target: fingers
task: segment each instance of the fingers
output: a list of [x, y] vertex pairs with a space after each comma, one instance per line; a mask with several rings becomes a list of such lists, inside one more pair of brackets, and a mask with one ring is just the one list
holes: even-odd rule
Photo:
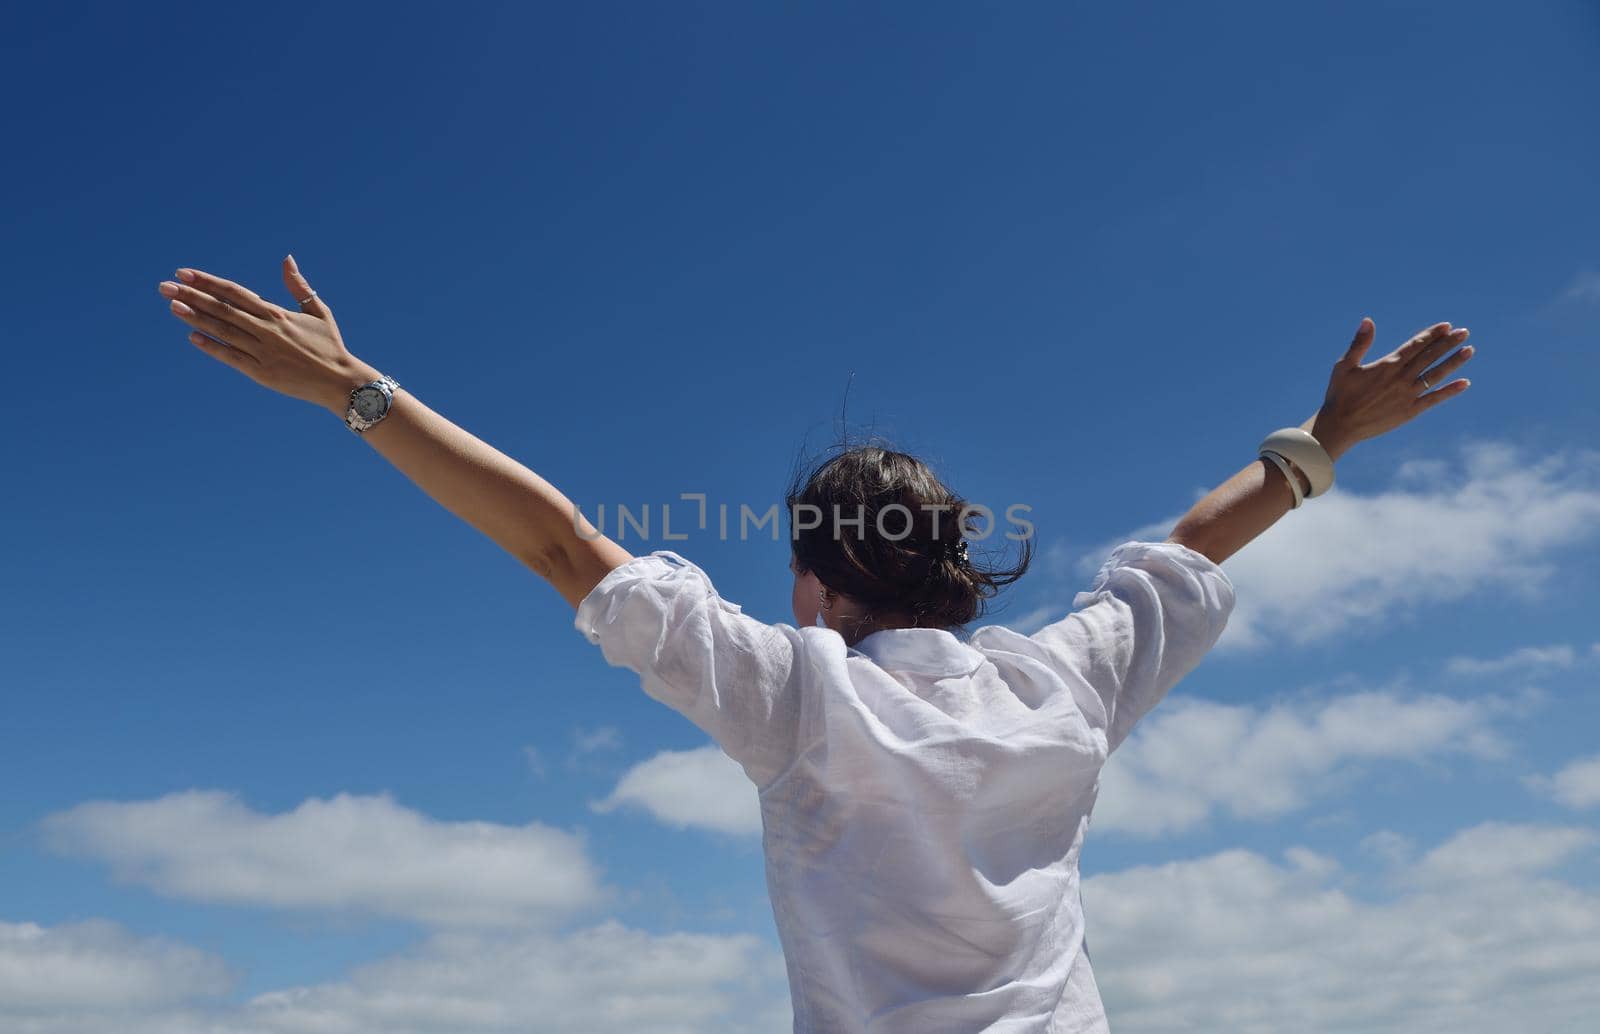
[[[1425, 376], [1430, 385], [1435, 389], [1439, 387], [1442, 381], [1468, 361], [1474, 353], [1473, 347], [1469, 345], [1460, 349], [1443, 362], [1421, 372], [1419, 376]], [[1422, 386], [1419, 379], [1418, 386]]]
[[1352, 342], [1342, 359], [1344, 363], [1351, 365], [1359, 364], [1374, 339], [1375, 333], [1375, 325], [1370, 318], [1364, 317], [1360, 324]]
[[[1414, 376], [1438, 360], [1442, 356], [1466, 340], [1470, 332], [1465, 328], [1457, 328], [1446, 334], [1435, 338], [1403, 364], [1408, 375]], [[1430, 376], [1430, 382], [1437, 379]]]
[[264, 319], [273, 318], [275, 309], [279, 309], [253, 292], [231, 281], [192, 268], [179, 268], [176, 273], [178, 280], [205, 293], [220, 299], [254, 316]]
[[229, 346], [246, 352], [253, 359], [257, 357], [250, 351], [249, 346], [258, 344], [256, 339], [235, 325], [197, 311], [182, 301], [174, 299], [170, 304], [171, 311], [178, 317], [208, 336]]
[[1435, 389], [1417, 397], [1412, 404], [1413, 410], [1419, 412], [1464, 393], [1471, 383], [1469, 379], [1461, 378], [1439, 386], [1435, 381]]
[[[291, 295], [300, 306], [301, 311], [325, 320], [331, 316], [331, 310], [319, 296], [314, 296], [313, 290], [306, 279], [299, 270], [292, 254], [286, 256], [282, 263], [284, 282]], [[310, 301], [301, 301], [309, 297]]]
[[1451, 325], [1447, 322], [1440, 322], [1419, 332], [1398, 348], [1392, 354], [1403, 363], [1408, 363], [1437, 338], [1442, 337], [1450, 331]]
[[[159, 291], [162, 296], [182, 304], [199, 313], [232, 325], [249, 337], [259, 338], [266, 325], [263, 321], [238, 308], [194, 288], [167, 281], [160, 284]], [[172, 311], [179, 316], [184, 315], [175, 306]]]
[[259, 361], [247, 353], [240, 350], [213, 340], [198, 332], [192, 332], [189, 336], [190, 341], [204, 352], [247, 375], [254, 377], [254, 369], [260, 366]]

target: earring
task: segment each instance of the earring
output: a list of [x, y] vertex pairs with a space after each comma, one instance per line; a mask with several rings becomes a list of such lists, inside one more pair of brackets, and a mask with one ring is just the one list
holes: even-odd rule
[[819, 603], [823, 611], [827, 611], [831, 609], [827, 599], [827, 593], [825, 589], [819, 589]]

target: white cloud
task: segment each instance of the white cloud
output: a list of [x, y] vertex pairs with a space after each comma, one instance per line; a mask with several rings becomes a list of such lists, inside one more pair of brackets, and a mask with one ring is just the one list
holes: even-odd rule
[[1571, 646], [1557, 644], [1543, 647], [1523, 647], [1501, 657], [1484, 659], [1461, 656], [1452, 657], [1446, 661], [1445, 670], [1448, 674], [1473, 677], [1478, 676], [1506, 674], [1523, 674], [1537, 669], [1571, 667], [1575, 660], [1575, 652]]
[[1195, 828], [1220, 812], [1243, 819], [1269, 819], [1292, 812], [1348, 786], [1369, 762], [1421, 762], [1450, 755], [1490, 758], [1502, 757], [1506, 749], [1494, 730], [1495, 715], [1513, 706], [1509, 701], [1456, 700], [1442, 696], [1363, 692], [1317, 702], [1288, 702], [1259, 707], [1223, 704], [1186, 697], [1173, 697], [1144, 719], [1106, 765], [1091, 825], [1093, 832], [1109, 830], [1144, 836], [1178, 833]]
[[[156, 951], [120, 933], [84, 935], [90, 924], [25, 935], [22, 950], [6, 952], [8, 931], [38, 929], [0, 924], [0, 1028], [11, 1034], [424, 1034], [580, 1034], [616, 1030], [639, 1034], [729, 1034], [751, 1031], [781, 1034], [791, 1028], [792, 1016], [782, 955], [750, 934], [648, 933], [609, 920], [571, 933], [457, 931], [433, 935], [409, 952], [356, 968], [340, 980], [264, 992], [241, 1004], [205, 1004], [196, 999], [221, 991], [220, 965], [189, 949], [164, 947], [166, 961], [138, 970], [141, 959], [158, 957]], [[8, 974], [17, 984], [55, 981], [53, 998], [23, 987], [32, 997], [12, 997]], [[63, 946], [79, 958], [60, 963]], [[55, 951], [39, 946], [54, 941]]]
[[1390, 866], [1400, 866], [1408, 863], [1415, 856], [1416, 846], [1410, 837], [1388, 830], [1380, 830], [1362, 838], [1358, 845], [1362, 850], [1371, 854]]
[[598, 774], [611, 775], [616, 770], [608, 760], [603, 765], [597, 755], [619, 750], [622, 745], [621, 730], [615, 726], [603, 725], [591, 729], [577, 728], [572, 731], [572, 745], [564, 763], [567, 771], [593, 775]]
[[387, 1034], [459, 1034], [465, 1032], [580, 1034], [612, 1030], [661, 1034], [695, 1034], [706, 1031], [787, 1030], [792, 1021], [781, 957], [753, 935], [653, 934], [627, 928], [613, 920], [563, 936], [484, 937], [476, 934], [439, 935], [409, 954], [360, 967], [342, 981], [257, 995], [239, 1013], [241, 1032], [272, 1034], [309, 1031], [383, 1031]]
[[[1090, 955], [1114, 1031], [1273, 1034], [1286, 1030], [1358, 1031], [1369, 1034], [1448, 1030], [1456, 1034], [1499, 1034], [1504, 1031], [1587, 1032], [1600, 1008], [1600, 896], [1549, 876], [1548, 868], [1593, 845], [1591, 830], [1489, 824], [1465, 830], [1394, 876], [1395, 892], [1362, 901], [1347, 889], [1359, 883], [1332, 859], [1302, 848], [1286, 852], [1287, 865], [1244, 850], [1089, 877], [1083, 885]], [[1475, 852], [1494, 860], [1486, 866], [1467, 862]], [[1449, 881], [1429, 881], [1443, 872]]]
[[[1236, 606], [1216, 650], [1261, 649], [1280, 644], [1304, 645], [1411, 621], [1419, 607], [1488, 598], [1509, 602], [1533, 602], [1572, 547], [1593, 543], [1600, 534], [1600, 450], [1580, 446], [1532, 456], [1502, 443], [1480, 441], [1463, 444], [1458, 464], [1430, 458], [1400, 464], [1387, 490], [1367, 494], [1340, 484], [1284, 518], [1223, 563], [1238, 592]], [[1077, 559], [1073, 585], [1084, 587], [1114, 543], [1109, 543]], [[1176, 514], [1128, 532], [1123, 538], [1163, 540], [1182, 514]], [[1361, 462], [1359, 449], [1340, 466]]]
[[574, 750], [581, 754], [589, 753], [599, 750], [619, 749], [621, 745], [621, 732], [616, 726], [601, 726], [591, 730], [579, 728], [573, 732]]
[[1594, 830], [1578, 827], [1546, 827], [1495, 822], [1486, 822], [1455, 835], [1450, 840], [1431, 850], [1402, 874], [1405, 880], [1425, 887], [1467, 882], [1485, 885], [1496, 882], [1522, 879], [1550, 869], [1592, 846], [1600, 839]]
[[758, 794], [741, 767], [715, 745], [683, 752], [663, 751], [625, 772], [607, 799], [589, 804], [593, 811], [607, 813], [622, 807], [639, 808], [662, 823], [680, 829], [690, 827], [737, 835], [761, 835], [762, 823]]
[[1579, 273], [1563, 294], [1563, 298], [1593, 301], [1600, 301], [1600, 272], [1592, 270], [1584, 270]]
[[514, 925], [544, 922], [607, 900], [579, 836], [537, 823], [515, 826], [473, 821], [441, 822], [399, 805], [386, 795], [309, 799], [290, 812], [273, 815], [253, 811], [227, 792], [195, 790], [139, 802], [92, 801], [44, 818], [39, 826], [49, 849], [110, 863], [117, 877], [172, 896], [207, 902], [354, 912], [413, 920], [434, 925]]
[[0, 1019], [11, 1018], [0, 1026], [14, 1032], [27, 1015], [54, 1015], [66, 1010], [85, 1013], [146, 1009], [229, 992], [234, 979], [222, 961], [201, 951], [160, 938], [138, 938], [113, 922], [97, 919], [45, 928], [33, 923], [0, 922]]
[[1535, 775], [1526, 778], [1525, 783], [1532, 789], [1550, 796], [1565, 806], [1576, 809], [1585, 809], [1600, 805], [1600, 754], [1574, 760], [1549, 777]]

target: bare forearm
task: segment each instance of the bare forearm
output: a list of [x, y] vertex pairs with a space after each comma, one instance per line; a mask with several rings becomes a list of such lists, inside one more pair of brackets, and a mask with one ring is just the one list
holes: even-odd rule
[[[1293, 507], [1293, 491], [1278, 466], [1266, 459], [1258, 458], [1199, 500], [1179, 522], [1168, 539], [1191, 547], [1219, 564], [1273, 525]], [[1320, 412], [1299, 425], [1314, 436], [1335, 461], [1349, 448], [1329, 426], [1318, 426]], [[1306, 474], [1295, 468], [1303, 493], [1309, 493], [1311, 486]]]
[[[606, 571], [630, 558], [624, 549], [598, 533], [567, 497], [542, 477], [429, 408], [403, 386], [395, 391], [391, 411], [376, 425], [361, 434], [364, 440], [427, 494], [547, 580], [575, 607]], [[349, 389], [380, 376], [375, 368], [361, 362], [351, 369], [344, 385], [334, 387], [322, 405], [343, 420]]]

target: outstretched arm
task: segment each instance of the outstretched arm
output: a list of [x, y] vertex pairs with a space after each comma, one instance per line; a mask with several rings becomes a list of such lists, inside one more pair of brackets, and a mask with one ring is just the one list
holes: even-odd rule
[[[1435, 369], [1429, 368], [1467, 339], [1468, 331], [1443, 321], [1418, 333], [1387, 356], [1365, 365], [1360, 362], [1376, 335], [1372, 321], [1364, 318], [1351, 345], [1335, 364], [1322, 408], [1300, 426], [1313, 435], [1335, 462], [1355, 444], [1393, 430], [1441, 402], [1459, 396], [1470, 383], [1464, 379], [1442, 383], [1472, 356], [1472, 346], [1459, 349]], [[1195, 504], [1167, 538], [1198, 551], [1219, 565], [1286, 514], [1293, 505], [1293, 492], [1278, 466], [1263, 458], [1249, 464]], [[1310, 492], [1310, 480], [1296, 467], [1303, 491]], [[1417, 378], [1425, 373], [1432, 388], [1425, 388]]]
[[[473, 526], [548, 581], [575, 608], [606, 573], [632, 557], [578, 514], [572, 502], [543, 478], [427, 407], [403, 386], [396, 391], [389, 414], [361, 437], [437, 502]], [[342, 421], [351, 389], [378, 377], [379, 370], [355, 357], [345, 346], [330, 308], [317, 296], [292, 313], [239, 285], [203, 271], [185, 268], [177, 271], [178, 281], [160, 285], [175, 315], [196, 329], [189, 338], [197, 347], [270, 389], [326, 408]], [[296, 300], [313, 293], [290, 256], [282, 262], [285, 285]]]

